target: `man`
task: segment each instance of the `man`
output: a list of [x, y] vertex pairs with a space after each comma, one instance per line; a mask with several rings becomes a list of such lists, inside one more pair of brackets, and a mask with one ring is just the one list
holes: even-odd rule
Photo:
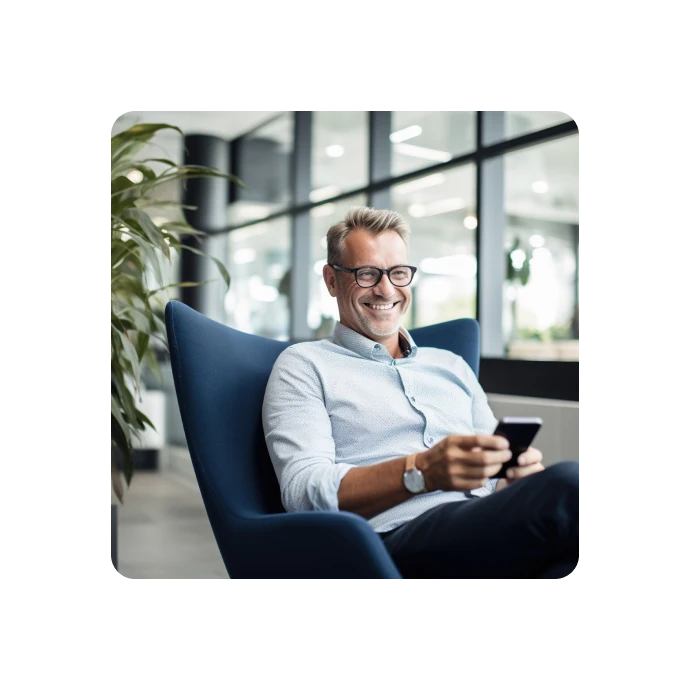
[[287, 511], [308, 510], [350, 511], [365, 517], [380, 535], [403, 577], [562, 577], [574, 570], [578, 555], [578, 463], [560, 463], [544, 470], [541, 452], [530, 446], [506, 479], [490, 479], [510, 457], [507, 440], [492, 434], [497, 423], [474, 373], [462, 358], [444, 349], [418, 348], [400, 322], [411, 303], [410, 284], [416, 269], [408, 265], [408, 226], [398, 213], [357, 207], [327, 232], [328, 262], [322, 274], [330, 294], [337, 299], [340, 317], [331, 340], [295, 344], [281, 353], [270, 375], [263, 406], [263, 421], [268, 449], [280, 484], [282, 501]]

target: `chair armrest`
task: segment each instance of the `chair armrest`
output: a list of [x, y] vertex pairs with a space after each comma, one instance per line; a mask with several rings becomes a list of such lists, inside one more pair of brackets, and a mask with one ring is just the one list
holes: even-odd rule
[[236, 523], [229, 537], [233, 540], [233, 551], [241, 550], [243, 554], [232, 567], [232, 578], [402, 578], [380, 538], [362, 517], [348, 512], [297, 512], [293, 513], [267, 515], [240, 520], [241, 526]]

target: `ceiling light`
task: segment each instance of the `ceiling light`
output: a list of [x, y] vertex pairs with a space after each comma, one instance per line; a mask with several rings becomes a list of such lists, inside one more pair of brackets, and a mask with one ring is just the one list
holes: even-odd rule
[[141, 171], [135, 169], [129, 172], [126, 177], [132, 182], [136, 184], [140, 183], [143, 179], [143, 175]]
[[532, 188], [535, 193], [542, 194], [548, 192], [548, 184], [544, 181], [540, 180], [532, 183]]
[[334, 158], [341, 157], [344, 153], [344, 149], [342, 146], [335, 144], [337, 145], [331, 145], [326, 147], [325, 151], [327, 156]]
[[477, 271], [477, 266], [476, 257], [464, 254], [462, 255], [453, 255], [436, 258], [428, 258], [422, 259], [419, 266], [421, 271], [428, 274], [445, 275], [452, 275], [467, 278], [471, 278], [475, 276]]
[[531, 246], [536, 248], [543, 247], [545, 243], [545, 240], [543, 236], [536, 234], [529, 238], [529, 242]]
[[267, 231], [268, 227], [266, 223], [260, 223], [250, 227], [231, 231], [229, 236], [233, 242], [241, 242], [253, 237], [263, 234]]
[[410, 156], [422, 158], [428, 160], [440, 162], [445, 162], [450, 161], [452, 157], [450, 153], [443, 151], [406, 144], [400, 143], [394, 145], [394, 150], [398, 153]]
[[397, 185], [393, 188], [396, 194], [405, 194], [414, 191], [439, 185], [444, 183], [446, 179], [442, 173], [438, 173]]
[[253, 262], [256, 258], [256, 251], [252, 248], [244, 248], [238, 250], [234, 252], [233, 259], [235, 264], [245, 264]]
[[460, 197], [453, 197], [447, 199], [431, 202], [427, 204], [413, 204], [408, 207], [408, 213], [412, 216], [418, 218], [442, 214], [447, 212], [460, 210], [466, 207], [466, 203], [464, 199]]
[[316, 189], [310, 192], [309, 197], [312, 202], [319, 202], [336, 195], [340, 192], [340, 188], [335, 185], [329, 185], [324, 187]]
[[310, 213], [311, 217], [317, 218], [318, 217], [324, 217], [332, 215], [335, 211], [335, 204], [332, 203], [328, 203], [311, 209]]
[[412, 138], [418, 136], [422, 133], [422, 128], [417, 125], [413, 125], [392, 133], [389, 136], [390, 141], [394, 143], [399, 143]]
[[472, 230], [476, 229], [478, 225], [477, 217], [473, 215], [469, 215], [464, 218], [463, 224], [467, 229]]
[[242, 218], [248, 220], [255, 220], [264, 218], [270, 214], [271, 210], [269, 206], [262, 204], [247, 202], [237, 202], [236, 211], [237, 215]]

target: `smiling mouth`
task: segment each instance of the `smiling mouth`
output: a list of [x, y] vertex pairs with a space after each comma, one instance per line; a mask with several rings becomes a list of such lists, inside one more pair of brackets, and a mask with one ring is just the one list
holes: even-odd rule
[[363, 303], [365, 306], [374, 311], [381, 312], [389, 311], [400, 302], [393, 302], [391, 303]]

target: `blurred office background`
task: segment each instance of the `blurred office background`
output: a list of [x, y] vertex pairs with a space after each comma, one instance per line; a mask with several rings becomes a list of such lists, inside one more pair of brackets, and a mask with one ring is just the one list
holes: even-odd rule
[[[545, 424], [535, 443], [545, 454], [545, 465], [578, 457], [579, 342], [578, 321], [579, 229], [577, 125], [566, 113], [541, 111], [143, 112], [124, 113], [113, 125], [113, 134], [139, 122], [163, 122], [181, 127], [186, 137], [166, 130], [154, 139], [158, 154], [179, 162], [213, 165], [238, 176], [247, 188], [215, 180], [161, 190], [166, 197], [200, 206], [189, 220], [209, 234], [202, 248], [226, 264], [233, 280], [227, 294], [220, 279], [194, 289], [169, 290], [169, 295], [236, 329], [282, 340], [310, 340], [329, 336], [338, 317], [337, 306], [324, 287], [320, 272], [326, 258], [325, 232], [353, 206], [364, 205], [398, 210], [411, 224], [410, 262], [419, 268], [412, 285], [413, 301], [402, 325], [412, 328], [462, 317], [478, 317], [482, 335], [480, 379], [496, 417], [511, 414], [543, 417]], [[138, 468], [120, 513], [118, 548], [119, 571], [129, 577], [227, 577], [202, 505], [182, 429], [169, 363], [161, 350], [162, 383], [147, 375], [145, 409], [158, 428], [144, 437], [138, 453]], [[219, 278], [212, 263], [187, 253], [173, 261], [172, 280], [203, 280]], [[162, 218], [175, 219], [168, 209], [161, 209]]]

